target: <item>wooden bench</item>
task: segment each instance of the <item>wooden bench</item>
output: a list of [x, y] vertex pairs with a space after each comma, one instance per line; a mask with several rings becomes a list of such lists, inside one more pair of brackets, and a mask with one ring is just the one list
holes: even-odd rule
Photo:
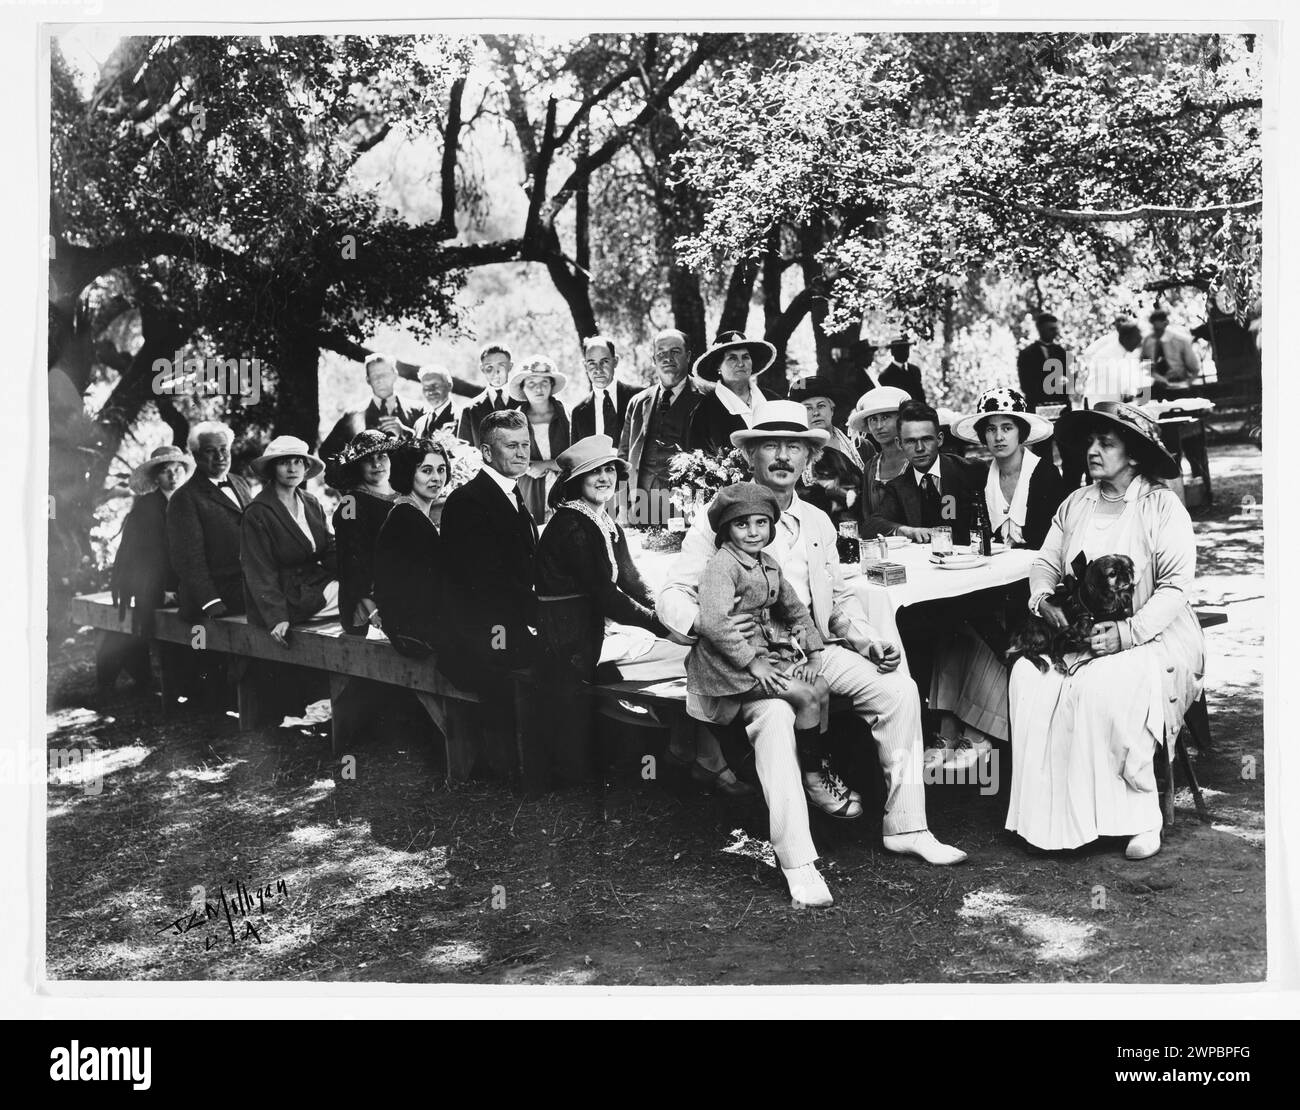
[[[354, 696], [362, 680], [409, 689], [445, 737], [447, 781], [466, 781], [480, 750], [494, 770], [509, 774], [531, 767], [532, 732], [528, 726], [533, 714], [519, 709], [520, 687], [516, 683], [516, 729], [510, 738], [479, 728], [471, 707], [480, 701], [477, 694], [456, 688], [438, 673], [432, 658], [417, 660], [398, 653], [387, 640], [345, 635], [338, 620], [312, 622], [292, 627], [288, 647], [277, 644], [265, 630], [250, 626], [244, 616], [224, 617], [198, 622], [184, 621], [174, 608], [153, 611], [152, 640], [192, 647], [201, 628], [203, 648], [235, 658], [240, 728], [245, 730], [266, 725], [259, 699], [259, 673], [251, 660], [290, 664], [327, 673], [332, 711], [332, 745], [335, 756], [348, 752], [359, 722], [360, 701]], [[131, 609], [120, 615], [107, 593], [74, 597], [71, 606], [71, 618], [79, 624], [119, 633], [142, 635], [143, 614]], [[170, 704], [166, 668], [159, 666], [164, 676], [164, 707]]]

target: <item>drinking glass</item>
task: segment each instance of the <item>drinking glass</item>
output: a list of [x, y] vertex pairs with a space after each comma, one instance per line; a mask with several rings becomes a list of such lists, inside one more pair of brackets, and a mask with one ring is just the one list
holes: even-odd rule
[[931, 528], [931, 553], [935, 555], [944, 555], [953, 553], [953, 548], [951, 528], [946, 526]]

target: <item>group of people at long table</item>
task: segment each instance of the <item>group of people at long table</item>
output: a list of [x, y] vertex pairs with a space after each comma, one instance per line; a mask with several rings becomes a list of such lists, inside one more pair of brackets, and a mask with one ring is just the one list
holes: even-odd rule
[[[131, 477], [140, 498], [128, 517], [113, 574], [114, 598], [153, 608], [173, 599], [187, 620], [244, 614], [290, 649], [294, 624], [336, 615], [347, 636], [386, 637], [399, 650], [482, 695], [484, 714], [514, 713], [512, 683], [525, 672], [549, 712], [555, 782], [589, 780], [600, 769], [589, 687], [609, 680], [687, 676], [687, 711], [698, 724], [693, 746], [668, 752], [690, 775], [730, 796], [755, 788], [730, 767], [752, 749], [773, 846], [797, 906], [832, 902], [815, 864], [809, 806], [842, 820], [864, 813], [863, 796], [837, 773], [827, 703], [840, 695], [868, 727], [884, 780], [882, 846], [942, 867], [967, 856], [928, 828], [923, 772], [970, 765], [1009, 742], [1013, 769], [1006, 827], [1046, 850], [1074, 848], [1106, 835], [1127, 838], [1126, 856], [1145, 859], [1161, 848], [1161, 816], [1153, 762], [1201, 691], [1205, 647], [1189, 600], [1196, 556], [1192, 525], [1180, 499], [1164, 483], [1179, 473], [1154, 421], [1141, 409], [1117, 400], [1066, 413], [1055, 424], [1029, 408], [1019, 390], [991, 384], [972, 411], [948, 422], [909, 388], [875, 378], [859, 396], [821, 374], [779, 390], [757, 380], [778, 361], [772, 345], [727, 332], [695, 360], [680, 331], [654, 337], [655, 381], [641, 389], [617, 380], [615, 343], [598, 335], [581, 345], [591, 392], [569, 415], [556, 397], [567, 382], [553, 361], [531, 357], [516, 370], [504, 345], [492, 344], [480, 356], [486, 387], [456, 419], [449, 405], [451, 374], [420, 372], [428, 413], [396, 403], [391, 360], [374, 359], [365, 370], [376, 398], [333, 454], [321, 459], [303, 439], [275, 436], [250, 466], [261, 491], [230, 471], [232, 430], [208, 421], [192, 429], [187, 452], [161, 447]], [[903, 607], [894, 644], [871, 624], [836, 554], [836, 525], [854, 520], [864, 538], [882, 535], [927, 544], [942, 527], [958, 544], [978, 520], [1000, 544], [1038, 550], [1027, 584]], [[672, 457], [692, 448], [719, 455], [740, 449], [749, 478], [725, 488], [695, 517], [656, 597], [638, 569], [624, 517], [636, 494], [670, 488]], [[1060, 590], [1082, 565], [1109, 555], [1132, 560], [1132, 616], [1096, 622], [1064, 659], [1025, 657], [1008, 667], [1008, 647], [1029, 620], [1062, 633], [1075, 617]], [[448, 493], [454, 462], [443, 429], [474, 445], [483, 460], [480, 470]], [[305, 487], [321, 474], [338, 496], [331, 527], [321, 501]], [[1052, 455], [1053, 443], [1088, 483], [1067, 489]], [[842, 729], [850, 744], [868, 729]]]

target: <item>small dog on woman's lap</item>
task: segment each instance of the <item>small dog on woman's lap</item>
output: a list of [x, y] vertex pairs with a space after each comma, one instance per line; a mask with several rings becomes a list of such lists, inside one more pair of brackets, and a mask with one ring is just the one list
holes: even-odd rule
[[1133, 616], [1134, 565], [1130, 557], [1123, 555], [1105, 555], [1086, 563], [1081, 552], [1072, 565], [1073, 573], [1067, 574], [1047, 601], [1064, 611], [1068, 622], [1065, 628], [1053, 629], [1044, 618], [1031, 614], [1013, 636], [1007, 658], [1009, 668], [1020, 658], [1028, 658], [1042, 673], [1048, 670], [1048, 658], [1057, 672], [1070, 673], [1064, 657], [1069, 654], [1090, 654], [1089, 643], [1095, 623], [1128, 619]]

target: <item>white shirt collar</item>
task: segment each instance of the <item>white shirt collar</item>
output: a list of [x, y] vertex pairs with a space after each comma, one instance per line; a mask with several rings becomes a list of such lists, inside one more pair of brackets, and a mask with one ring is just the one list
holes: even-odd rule
[[666, 389], [660, 381], [659, 386], [662, 398], [666, 394], [669, 405], [674, 403], [686, 386], [690, 379], [690, 375], [685, 375], [672, 389]]
[[917, 471], [913, 466], [911, 469], [915, 480], [918, 486], [920, 486], [924, 475], [928, 473], [932, 473], [937, 484], [941, 481], [941, 470], [940, 466], [941, 456], [937, 454], [935, 459], [928, 470], [924, 472]]
[[517, 479], [506, 477], [486, 463], [481, 469], [495, 482], [513, 503], [517, 488]]
[[[753, 404], [745, 402], [731, 389], [720, 381], [715, 385], [714, 394], [730, 414], [746, 417], [746, 423], [753, 413]], [[751, 385], [751, 398], [754, 398], [757, 389]]]

